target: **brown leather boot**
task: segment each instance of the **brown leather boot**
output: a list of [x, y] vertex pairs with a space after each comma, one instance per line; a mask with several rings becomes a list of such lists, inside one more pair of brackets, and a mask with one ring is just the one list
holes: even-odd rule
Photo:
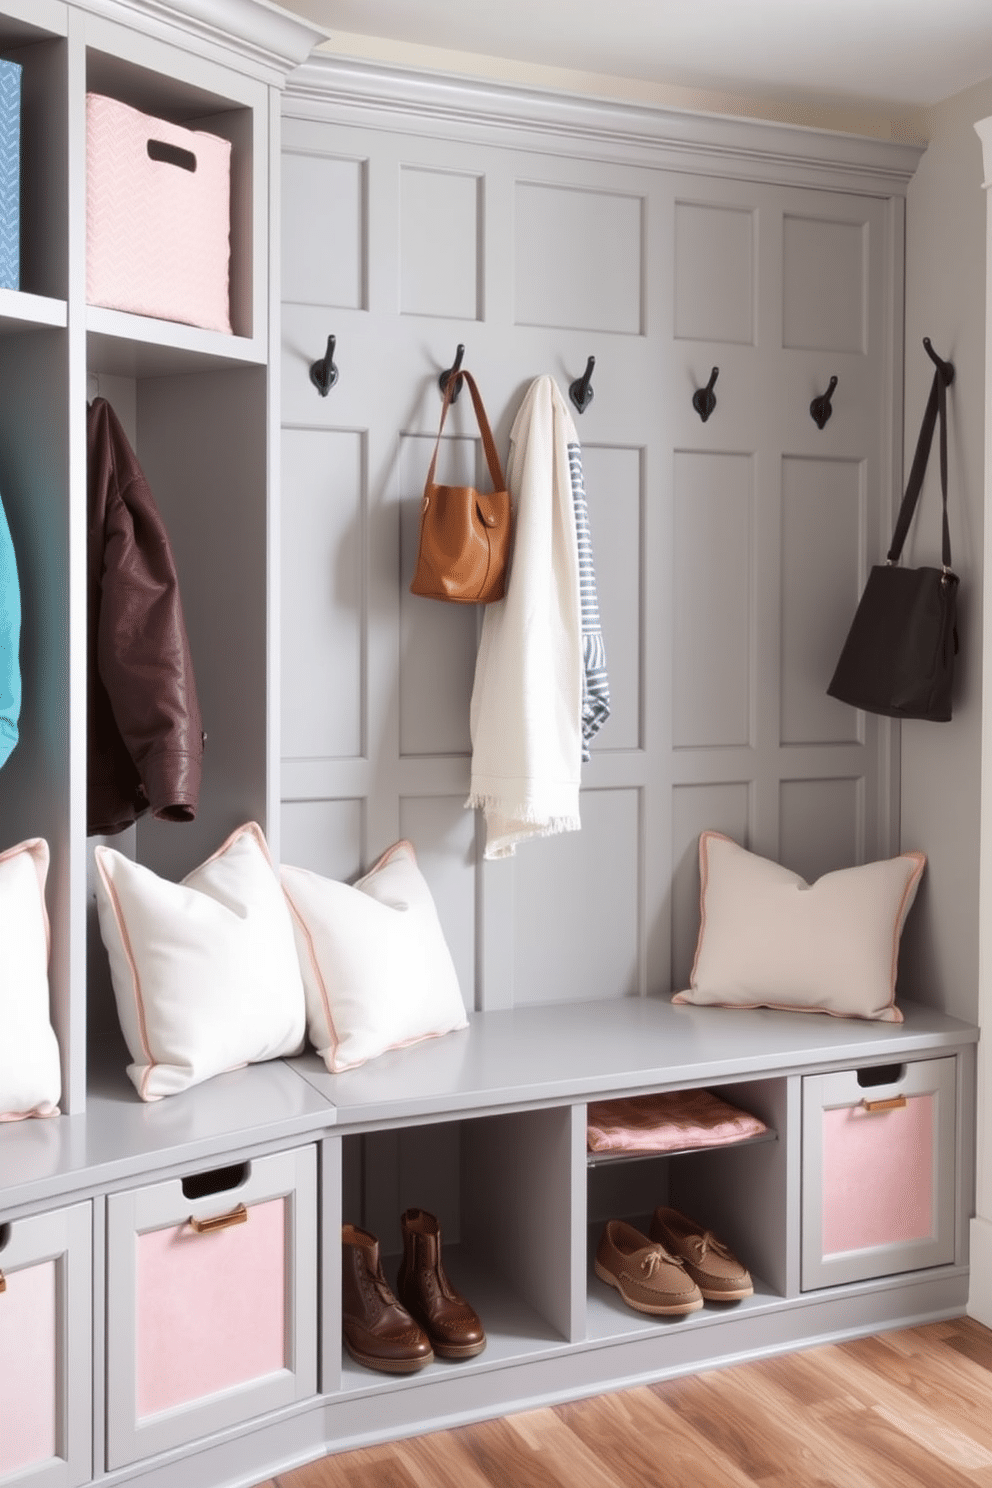
[[386, 1281], [381, 1265], [378, 1242], [372, 1234], [346, 1223], [342, 1228], [342, 1322], [344, 1343], [352, 1357], [367, 1367], [391, 1373], [413, 1372], [432, 1362], [434, 1357], [428, 1337], [396, 1299]]
[[486, 1345], [485, 1331], [479, 1317], [468, 1303], [452, 1286], [445, 1273], [441, 1259], [441, 1233], [437, 1217], [419, 1209], [408, 1209], [401, 1217], [404, 1250], [397, 1281], [397, 1292], [403, 1304], [426, 1332], [437, 1357], [449, 1359], [464, 1359], [480, 1353]]

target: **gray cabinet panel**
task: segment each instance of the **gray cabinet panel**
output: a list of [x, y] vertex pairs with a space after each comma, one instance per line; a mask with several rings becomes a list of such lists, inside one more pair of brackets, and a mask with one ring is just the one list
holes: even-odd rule
[[481, 313], [480, 258], [483, 193], [483, 179], [475, 175], [403, 166], [400, 175], [400, 308], [402, 314], [468, 319], [477, 319]]

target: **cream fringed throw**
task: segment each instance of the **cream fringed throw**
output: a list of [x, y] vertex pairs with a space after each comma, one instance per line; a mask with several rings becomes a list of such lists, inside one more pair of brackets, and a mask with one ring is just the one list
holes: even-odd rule
[[531, 837], [578, 830], [582, 743], [583, 663], [576, 527], [569, 463], [569, 445], [579, 443], [573, 421], [553, 378], [543, 375], [530, 386], [511, 429], [508, 483], [514, 505], [515, 537], [506, 598], [486, 607], [471, 703], [472, 771], [468, 807], [482, 808], [487, 826], [485, 858], [512, 856], [518, 843]]

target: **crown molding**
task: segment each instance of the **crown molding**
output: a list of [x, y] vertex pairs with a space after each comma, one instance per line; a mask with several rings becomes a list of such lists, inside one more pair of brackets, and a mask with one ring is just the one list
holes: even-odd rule
[[280, 82], [309, 56], [315, 46], [329, 37], [326, 30], [304, 20], [268, 0], [74, 0], [82, 8], [111, 20], [141, 23], [143, 31], [174, 41], [178, 32], [228, 54], [233, 52]]
[[527, 87], [315, 54], [289, 77], [283, 100], [283, 117], [332, 121], [344, 125], [402, 129], [459, 139], [493, 140], [494, 133], [516, 134], [515, 145], [622, 163], [635, 163], [789, 184], [808, 184], [881, 196], [903, 196], [925, 147], [785, 124], [610, 100], [534, 87]]

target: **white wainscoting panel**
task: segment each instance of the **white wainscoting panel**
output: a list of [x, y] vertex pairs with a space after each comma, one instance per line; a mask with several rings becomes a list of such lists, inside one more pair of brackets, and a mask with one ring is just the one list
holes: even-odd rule
[[789, 457], [782, 461], [782, 614], [781, 739], [783, 744], [857, 742], [857, 712], [827, 695], [826, 690], [848, 631], [863, 583], [863, 558], [866, 548], [867, 472], [864, 461]]
[[784, 218], [783, 268], [784, 346], [798, 349], [861, 353], [868, 351], [868, 228], [866, 220], [830, 220], [828, 204], [822, 216], [810, 217], [788, 214]]
[[350, 431], [288, 428], [283, 430], [282, 639], [282, 733], [284, 757], [350, 757], [363, 752], [364, 521], [362, 436]]
[[641, 198], [617, 193], [519, 180], [515, 192], [516, 324], [620, 332], [636, 335], [642, 330], [642, 272], [643, 204]]
[[[284, 856], [347, 879], [366, 869], [390, 842], [408, 835], [432, 887], [468, 1005], [483, 1011], [541, 1002], [666, 993], [688, 977], [698, 930], [698, 833], [710, 827], [810, 873], [888, 854], [894, 837], [891, 729], [825, 697], [825, 687], [868, 569], [888, 535], [898, 434], [889, 339], [898, 314], [897, 216], [882, 197], [650, 166], [634, 154], [628, 163], [550, 149], [494, 125], [486, 141], [451, 128], [406, 129], [395, 119], [330, 121], [291, 113], [283, 120], [291, 214], [302, 234], [312, 198], [336, 197], [347, 225], [345, 289], [311, 246], [286, 250], [281, 393], [286, 444], [282, 502]], [[472, 767], [469, 710], [482, 611], [410, 596], [423, 487], [441, 409], [438, 379], [461, 344], [483, 395], [504, 464], [513, 420], [532, 378], [550, 373], [564, 393], [594, 355], [593, 402], [573, 415], [582, 451], [613, 710], [582, 770], [581, 832], [525, 842], [511, 859], [485, 861], [482, 814], [463, 810]], [[489, 483], [469, 398], [462, 396], [449, 414], [437, 472], [447, 482]], [[340, 381], [322, 400], [306, 373], [335, 333]], [[808, 406], [836, 374], [833, 418], [818, 430]], [[703, 423], [691, 399], [717, 366], [716, 411]]]
[[675, 263], [674, 312], [675, 338], [745, 344], [753, 343], [756, 318], [756, 266], [754, 240], [756, 213], [750, 209], [681, 201], [675, 204]]
[[780, 844], [777, 856], [781, 862], [810, 882], [828, 872], [853, 865], [863, 860], [863, 780], [841, 779], [783, 780], [780, 787]]
[[707, 830], [720, 831], [744, 847], [751, 847], [751, 807], [749, 786], [745, 781], [678, 787], [673, 791], [672, 832], [672, 880], [671, 884], [673, 932], [671, 954], [671, 991], [688, 988], [699, 929], [700, 883], [698, 841], [701, 832]]
[[465, 809], [466, 792], [451, 796], [403, 798], [400, 803], [400, 833], [414, 844], [419, 867], [429, 885], [455, 966], [464, 1001], [469, 1009], [473, 1008], [476, 977], [476, 830], [475, 813]]
[[592, 743], [593, 752], [638, 749], [642, 738], [641, 672], [644, 654], [642, 585], [643, 527], [643, 459], [641, 450], [588, 445], [582, 447], [583, 472], [603, 634], [606, 643], [611, 702], [611, 715]]
[[281, 858], [286, 864], [307, 869], [326, 877], [345, 882], [353, 880], [361, 874], [365, 852], [364, 812], [362, 800], [284, 800], [281, 816]]
[[673, 622], [673, 745], [678, 748], [748, 745], [751, 736], [752, 658], [754, 645], [753, 592], [754, 477], [749, 454], [676, 451], [674, 461]]
[[480, 255], [483, 200], [481, 177], [457, 172], [428, 170], [417, 167], [402, 167], [400, 185], [400, 306], [403, 314], [474, 320], [481, 314]]
[[287, 152], [282, 159], [282, 255], [283, 299], [288, 303], [304, 303], [337, 307], [364, 308], [366, 304], [367, 190], [367, 162], [308, 153]]
[[638, 793], [632, 790], [585, 790], [581, 796], [582, 831], [552, 837], [519, 852], [515, 875], [514, 1000], [516, 1004], [595, 999], [633, 994], [638, 990], [639, 880], [640, 815]]
[[[399, 457], [401, 490], [410, 493], [401, 503], [400, 640], [399, 694], [400, 716], [400, 751], [403, 756], [470, 755], [468, 704], [473, 681], [478, 640], [479, 614], [475, 606], [446, 603], [411, 594], [409, 586], [414, 574], [419, 544], [421, 495], [433, 448], [432, 438], [412, 435], [401, 438]], [[478, 472], [479, 442], [471, 438], [446, 436], [441, 439], [436, 473], [439, 483], [478, 485], [487, 490], [492, 486], [488, 476]]]

